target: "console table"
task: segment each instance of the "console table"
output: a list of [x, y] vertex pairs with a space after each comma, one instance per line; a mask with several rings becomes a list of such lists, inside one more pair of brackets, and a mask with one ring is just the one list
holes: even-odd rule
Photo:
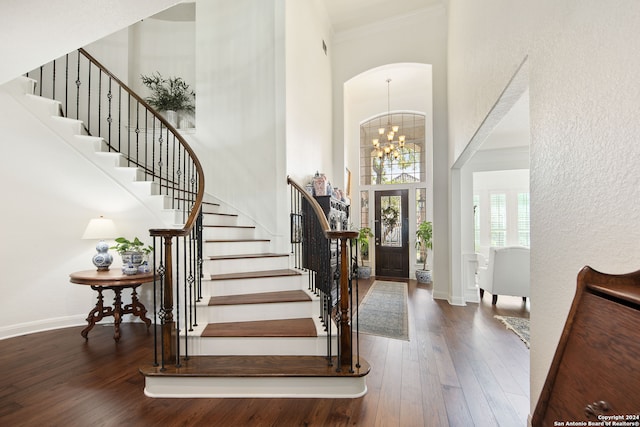
[[[104, 271], [90, 270], [70, 273], [70, 282], [76, 284], [89, 286], [94, 290], [98, 292], [98, 300], [95, 307], [90, 311], [87, 318], [88, 326], [81, 331], [81, 336], [88, 340], [88, 334], [95, 324], [105, 317], [114, 316], [114, 340], [118, 343], [120, 336], [120, 323], [124, 314], [132, 314], [140, 318], [149, 328], [151, 324], [151, 320], [146, 317], [147, 310], [137, 297], [136, 288], [145, 283], [153, 282], [154, 272], [125, 275], [119, 270], [108, 270]], [[102, 290], [113, 290], [115, 295], [113, 307], [104, 305]], [[122, 305], [121, 292], [127, 288], [132, 289], [131, 300], [131, 304]]]

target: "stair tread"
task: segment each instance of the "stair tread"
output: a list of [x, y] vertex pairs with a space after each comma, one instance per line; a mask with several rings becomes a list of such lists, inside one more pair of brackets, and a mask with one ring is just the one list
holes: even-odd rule
[[183, 360], [180, 367], [171, 364], [164, 367], [149, 365], [141, 366], [140, 371], [144, 376], [181, 376], [204, 377], [361, 377], [367, 375], [370, 370], [370, 365], [364, 358], [360, 357], [360, 367], [354, 367], [354, 373], [347, 369], [343, 369], [339, 372], [336, 371], [337, 362], [335, 357], [332, 358], [333, 366], [329, 366], [325, 356], [272, 356], [268, 355], [246, 356], [190, 356], [188, 360]]
[[213, 260], [227, 260], [248, 259], [265, 258], [284, 257], [288, 257], [290, 254], [274, 253], [259, 253], [257, 254], [245, 254], [229, 255], [209, 256], [208, 259]]
[[238, 322], [211, 323], [207, 325], [201, 335], [201, 337], [317, 337], [317, 333], [315, 323], [312, 318], [298, 318], [296, 319], [284, 319]]
[[277, 277], [298, 276], [302, 274], [296, 270], [287, 269], [283, 270], [266, 270], [262, 271], [242, 272], [237, 273], [217, 274], [211, 275], [210, 278], [212, 280], [221, 280], [244, 279], [258, 278]]
[[227, 305], [250, 304], [299, 302], [311, 301], [311, 298], [308, 294], [301, 290], [292, 290], [288, 291], [264, 292], [260, 293], [242, 294], [230, 295], [211, 297], [208, 306]]

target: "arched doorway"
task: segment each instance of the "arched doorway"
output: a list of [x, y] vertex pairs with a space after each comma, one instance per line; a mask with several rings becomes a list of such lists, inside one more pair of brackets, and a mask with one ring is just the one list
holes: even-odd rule
[[[412, 277], [416, 268], [423, 268], [415, 249], [415, 231], [418, 220], [433, 219], [433, 174], [433, 159], [432, 83], [431, 66], [424, 64], [393, 64], [370, 70], [357, 76], [345, 83], [345, 166], [353, 172], [352, 189], [351, 221], [354, 228], [369, 227], [374, 230], [383, 228], [376, 226], [376, 191], [404, 190], [406, 195], [406, 223], [404, 242], [408, 269], [402, 273], [402, 277]], [[395, 158], [391, 152], [379, 155], [379, 150], [385, 148], [389, 124], [399, 126], [398, 134], [393, 138], [395, 150], [399, 144], [398, 135], [405, 135], [404, 146]], [[377, 242], [382, 241], [381, 231], [376, 237], [376, 244], [371, 246], [366, 262], [378, 276]], [[385, 127], [384, 142], [379, 132], [381, 127]], [[378, 148], [374, 144], [374, 139], [378, 139]]]

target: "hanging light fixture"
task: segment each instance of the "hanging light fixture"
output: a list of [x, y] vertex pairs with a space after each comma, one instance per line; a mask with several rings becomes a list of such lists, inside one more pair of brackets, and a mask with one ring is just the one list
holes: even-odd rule
[[405, 147], [405, 135], [399, 135], [396, 141], [396, 136], [400, 130], [400, 126], [391, 124], [390, 103], [390, 84], [391, 80], [389, 77], [386, 81], [388, 86], [388, 102], [387, 127], [380, 127], [378, 130], [379, 137], [372, 140], [372, 144], [377, 151], [376, 153], [377, 157], [381, 159], [385, 157], [389, 159], [398, 159], [400, 156], [400, 149]]

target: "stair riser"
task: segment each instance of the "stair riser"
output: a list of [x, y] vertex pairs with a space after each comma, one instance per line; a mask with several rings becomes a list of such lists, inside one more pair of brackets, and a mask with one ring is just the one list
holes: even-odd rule
[[266, 292], [306, 289], [308, 286], [307, 276], [285, 276], [283, 277], [276, 277], [252, 279], [246, 279], [203, 281], [203, 290], [204, 294], [212, 296], [217, 296]]
[[237, 259], [205, 260], [202, 268], [209, 274], [218, 274], [241, 273], [256, 271], [281, 270], [289, 268], [289, 258], [286, 256], [278, 257], [248, 258]]
[[[193, 337], [189, 338], [189, 353], [195, 355], [312, 355], [321, 356], [326, 355], [327, 349], [327, 339], [325, 335], [317, 338], [293, 338], [289, 337], [249, 338], [209, 338]], [[337, 346], [334, 341], [332, 348], [334, 349], [333, 353], [337, 352]]]
[[[126, 166], [126, 159], [119, 153], [99, 152], [95, 154], [96, 163], [103, 169], [118, 167], [122, 167]], [[97, 144], [100, 145], [100, 143]]]
[[[14, 79], [2, 84], [2, 90], [15, 96], [19, 98], [28, 98], [22, 95], [34, 95], [37, 83], [35, 79], [29, 78], [25, 76], [19, 76]], [[56, 101], [48, 100], [51, 102], [55, 102]]]
[[223, 227], [203, 227], [203, 237], [205, 240], [210, 239], [251, 239], [255, 237], [255, 228], [251, 228]]
[[71, 141], [75, 136], [84, 134], [81, 121], [64, 117], [53, 116], [47, 123], [56, 133], [64, 138], [68, 141]]
[[40, 120], [46, 120], [48, 117], [60, 115], [59, 114], [60, 103], [57, 101], [31, 94], [27, 94], [25, 98], [23, 98], [29, 106], [30, 111], [32, 111]]
[[236, 242], [205, 242], [204, 249], [205, 255], [210, 256], [226, 256], [231, 255], [252, 254], [269, 252], [269, 247], [270, 245], [268, 241], [240, 241]]
[[[230, 226], [237, 225], [238, 221], [237, 216], [231, 215], [206, 215], [206, 213], [203, 217], [204, 224], [209, 225], [215, 225]], [[211, 211], [210, 207], [207, 211]]]
[[359, 398], [367, 393], [365, 377], [349, 377], [345, 378], [337, 377], [258, 377], [248, 378], [226, 377], [153, 377], [147, 376], [145, 382], [144, 395], [154, 398]]
[[309, 317], [313, 311], [313, 305], [320, 303], [313, 301], [305, 301], [303, 302], [273, 303], [263, 304], [228, 305], [224, 306], [198, 306], [197, 309], [198, 322], [216, 323], [223, 322], [235, 322], [300, 318]]

